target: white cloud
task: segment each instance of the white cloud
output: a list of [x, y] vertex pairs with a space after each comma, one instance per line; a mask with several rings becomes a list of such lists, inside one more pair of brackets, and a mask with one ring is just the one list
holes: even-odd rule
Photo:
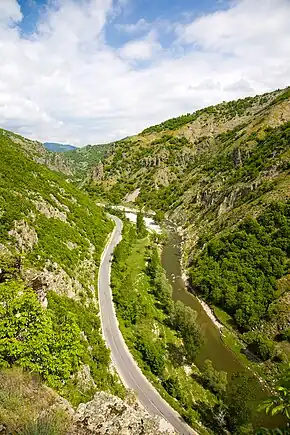
[[22, 17], [22, 16], [19, 4], [18, 5], [17, 0], [1, 0], [0, 7], [0, 23], [2, 22], [8, 21], [8, 23], [21, 21]]
[[75, 144], [96, 143], [114, 140], [139, 131], [149, 125], [203, 106], [225, 100], [262, 92], [289, 85], [290, 69], [290, 27], [288, 23], [290, 15], [290, 0], [238, 0], [227, 10], [204, 16], [186, 25], [172, 22], [172, 28], [177, 28], [178, 35], [170, 50], [162, 48], [158, 36], [162, 28], [151, 22], [149, 34], [142, 39], [130, 41], [118, 50], [106, 45], [106, 27], [116, 12], [112, 0], [59, 0], [42, 15], [37, 32], [28, 39], [23, 37], [15, 23], [21, 19], [21, 12], [17, 0], [0, 0], [0, 124], [4, 127], [34, 138]]
[[156, 36], [154, 32], [150, 32], [144, 39], [131, 41], [124, 45], [119, 51], [121, 58], [131, 60], [150, 60], [162, 50], [161, 44], [156, 41]]

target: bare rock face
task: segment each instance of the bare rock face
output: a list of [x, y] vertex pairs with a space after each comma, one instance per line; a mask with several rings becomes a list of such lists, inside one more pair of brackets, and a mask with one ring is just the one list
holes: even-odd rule
[[83, 392], [85, 392], [91, 389], [96, 387], [96, 385], [91, 375], [89, 365], [83, 364], [77, 373], [76, 377], [78, 389]]
[[67, 214], [65, 211], [61, 211], [57, 208], [48, 203], [42, 199], [43, 200], [35, 200], [33, 201], [38, 211], [42, 214], [48, 218], [60, 219], [61, 221], [66, 222], [67, 220]]
[[104, 392], [97, 392], [92, 401], [85, 404], [80, 404], [76, 412], [73, 417], [74, 435], [78, 434], [87, 435], [100, 435], [104, 434], [117, 435], [153, 435], [175, 433], [163, 419], [156, 417], [152, 417], [136, 402], [132, 405], [116, 397]]
[[135, 201], [138, 197], [140, 193], [141, 189], [139, 188], [135, 190], [134, 191], [127, 194], [124, 199], [124, 202], [135, 202]]
[[104, 177], [104, 168], [102, 162], [99, 162], [98, 165], [93, 168], [92, 173], [92, 180], [95, 181], [101, 181]]
[[57, 263], [53, 263], [44, 268], [42, 271], [40, 271], [33, 269], [26, 269], [22, 271], [22, 276], [26, 283], [35, 291], [40, 302], [45, 309], [47, 305], [47, 295], [48, 291], [53, 291], [59, 294], [64, 295], [70, 298], [76, 298], [76, 295], [82, 290], [82, 286], [77, 279], [71, 279], [68, 275]]
[[30, 250], [32, 250], [34, 246], [38, 241], [38, 237], [36, 231], [32, 228], [23, 220], [19, 221], [15, 221], [14, 224], [14, 228], [8, 232], [9, 236], [11, 236], [15, 238], [17, 245], [18, 248], [20, 252], [24, 252]]

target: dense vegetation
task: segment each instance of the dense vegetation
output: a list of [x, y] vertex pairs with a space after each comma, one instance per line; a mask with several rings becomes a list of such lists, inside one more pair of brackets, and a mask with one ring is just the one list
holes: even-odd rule
[[[96, 299], [98, 265], [107, 235], [113, 226], [101, 210], [83, 193], [66, 181], [64, 177], [35, 162], [19, 148], [17, 136], [13, 141], [9, 135], [3, 133], [0, 137], [2, 156], [0, 163], [0, 353], [0, 367], [11, 367], [15, 364], [31, 371], [39, 373], [46, 382], [71, 400], [75, 404], [82, 400], [89, 399], [96, 388], [109, 390], [122, 393], [119, 385], [109, 371], [109, 355], [101, 336]], [[78, 374], [84, 366], [88, 366], [92, 379], [91, 386], [79, 385]], [[48, 303], [48, 307], [45, 311], [42, 305]], [[30, 141], [25, 140], [25, 146], [28, 147]]]
[[277, 280], [290, 272], [290, 252], [289, 248], [290, 228], [290, 202], [286, 203], [275, 203], [271, 206], [257, 219], [248, 219], [227, 235], [211, 240], [193, 264], [191, 278], [193, 287], [209, 301], [217, 305], [222, 305], [234, 318], [238, 326], [245, 330], [250, 330], [258, 326], [265, 317], [275, 315], [274, 304], [282, 294], [277, 285]]

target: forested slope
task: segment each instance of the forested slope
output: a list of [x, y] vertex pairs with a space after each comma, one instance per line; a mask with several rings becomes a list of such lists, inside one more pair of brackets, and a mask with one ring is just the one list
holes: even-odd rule
[[103, 211], [95, 206], [88, 196], [66, 181], [64, 176], [36, 162], [42, 156], [44, 164], [48, 153], [40, 143], [32, 142], [8, 132], [2, 131], [0, 138], [1, 157], [0, 162], [0, 368], [16, 365], [40, 374], [47, 383], [75, 403], [89, 398], [95, 389], [115, 389], [114, 377], [109, 371], [109, 353], [101, 337], [97, 298], [97, 277], [99, 260], [108, 235], [112, 228]]

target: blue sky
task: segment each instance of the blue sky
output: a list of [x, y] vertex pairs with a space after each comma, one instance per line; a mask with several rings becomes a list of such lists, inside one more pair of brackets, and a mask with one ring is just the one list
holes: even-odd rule
[[[120, 6], [121, 12], [112, 18], [106, 27], [106, 38], [109, 43], [116, 48], [121, 46], [123, 42], [129, 40], [128, 36], [121, 33], [118, 29], [118, 25], [124, 25], [138, 22], [138, 20], [142, 19], [148, 22], [153, 22], [157, 20], [162, 20], [170, 22], [178, 20], [184, 23], [188, 22], [194, 18], [204, 14], [227, 8], [228, 0], [205, 0], [201, 1], [197, 0], [134, 0], [129, 4], [127, 2]], [[24, 35], [28, 35], [35, 31], [35, 27], [42, 12], [53, 2], [46, 0], [19, 0], [19, 3], [23, 17], [20, 27]], [[165, 34], [164, 42], [166, 45], [171, 39], [169, 34], [168, 41]]]
[[2, 127], [36, 139], [81, 145], [110, 141], [136, 133], [146, 127], [171, 117], [222, 101], [264, 92], [289, 85], [290, 69], [290, 0], [154, 0], [0, 0], [0, 54], [2, 62], [0, 72], [0, 123]]

